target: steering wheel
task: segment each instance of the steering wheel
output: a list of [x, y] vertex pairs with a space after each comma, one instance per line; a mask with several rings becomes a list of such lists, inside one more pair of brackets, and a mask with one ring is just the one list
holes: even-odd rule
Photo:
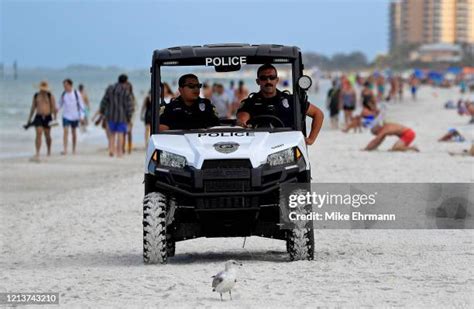
[[278, 128], [285, 127], [285, 126], [281, 119], [273, 115], [265, 114], [264, 115], [260, 115], [253, 117], [248, 121], [247, 120], [247, 124], [252, 125], [253, 128], [263, 127]]

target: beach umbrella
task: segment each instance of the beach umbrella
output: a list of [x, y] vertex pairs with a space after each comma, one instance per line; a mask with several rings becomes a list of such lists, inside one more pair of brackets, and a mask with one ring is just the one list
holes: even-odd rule
[[460, 67], [449, 67], [446, 71], [446, 73], [449, 73], [455, 75], [460, 75], [458, 74], [462, 73], [462, 68]]
[[420, 79], [424, 79], [425, 77], [425, 72], [424, 74], [423, 70], [419, 69], [414, 69], [413, 71], [413, 75], [414, 74], [416, 78]]
[[444, 75], [440, 72], [436, 71], [430, 71], [427, 76], [428, 78], [429, 79], [433, 81], [437, 84], [441, 84], [442, 83], [444, 79]]

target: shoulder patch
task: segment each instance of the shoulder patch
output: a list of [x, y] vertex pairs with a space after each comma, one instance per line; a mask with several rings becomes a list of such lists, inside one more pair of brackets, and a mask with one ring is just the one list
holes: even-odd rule
[[199, 103], [199, 109], [203, 112], [204, 112], [206, 108], [206, 104], [204, 102], [200, 102], [202, 103]]

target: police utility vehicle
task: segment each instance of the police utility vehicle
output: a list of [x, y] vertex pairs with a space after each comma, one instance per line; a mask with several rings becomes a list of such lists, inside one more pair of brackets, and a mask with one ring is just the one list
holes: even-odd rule
[[[220, 45], [185, 46], [156, 50], [153, 55], [151, 70], [152, 130], [146, 153], [145, 172], [145, 195], [143, 203], [143, 253], [145, 264], [166, 263], [169, 257], [175, 256], [175, 242], [200, 237], [236, 237], [259, 236], [284, 240], [291, 260], [313, 259], [314, 249], [314, 235], [312, 230], [301, 228], [283, 229], [280, 218], [281, 211], [280, 200], [280, 185], [287, 183], [310, 183], [310, 165], [305, 140], [306, 133], [305, 114], [308, 105], [306, 91], [311, 85], [311, 79], [303, 74], [302, 54], [299, 48], [293, 46], [271, 45], [224, 44]], [[266, 63], [288, 66], [292, 85], [293, 125], [287, 128], [272, 115], [261, 115], [250, 120], [252, 128], [243, 128], [230, 121], [224, 122], [221, 126], [195, 130], [172, 130], [159, 132], [159, 111], [163, 96], [161, 85], [163, 69], [184, 66], [197, 68], [191, 72], [176, 69], [180, 72], [199, 74], [199, 66], [213, 70], [214, 74], [232, 72]], [[252, 77], [257, 76], [254, 70]]]

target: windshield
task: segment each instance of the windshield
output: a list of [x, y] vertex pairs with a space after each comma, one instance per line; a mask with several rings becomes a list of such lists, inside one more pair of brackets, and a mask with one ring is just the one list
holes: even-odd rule
[[[273, 80], [275, 73], [270, 73], [259, 77], [268, 79], [259, 83], [260, 79], [257, 78], [257, 72], [262, 63], [249, 63], [229, 57], [221, 57], [217, 59], [201, 58], [191, 60], [187, 59], [178, 61], [164, 61], [160, 67], [159, 75], [160, 79], [155, 85], [161, 85], [159, 102], [160, 106], [160, 116], [157, 120], [162, 124], [166, 121], [173, 122], [168, 126], [168, 130], [185, 130], [190, 131], [214, 128], [218, 126], [239, 126], [238, 113], [242, 106], [242, 101], [246, 100], [253, 93], [258, 94], [265, 83], [273, 83], [278, 93], [284, 92], [290, 98], [293, 91], [292, 68], [292, 63], [273, 63], [272, 65], [276, 70], [277, 79]], [[201, 114], [199, 110], [207, 108], [201, 100], [208, 100], [220, 122], [204, 127], [198, 125], [190, 127], [183, 125], [174, 126], [175, 122], [184, 121], [191, 122], [198, 117], [206, 117], [205, 113]], [[196, 101], [196, 106], [190, 107], [186, 104], [174, 109], [175, 115], [163, 115], [170, 102], [186, 98], [185, 92], [189, 92], [189, 88], [200, 96]], [[250, 125], [245, 128], [266, 127], [272, 129], [293, 127], [291, 121], [278, 121], [278, 119], [264, 119], [260, 117], [259, 124], [255, 127]], [[193, 114], [191, 119], [180, 119], [179, 115], [183, 108], [188, 113]], [[188, 79], [180, 86], [180, 78], [188, 74], [192, 74], [198, 79]], [[293, 120], [293, 110], [289, 108], [284, 111], [286, 118]], [[289, 107], [291, 99], [286, 99], [282, 105]], [[256, 102], [257, 107], [260, 103], [266, 106], [264, 102]], [[270, 112], [269, 116], [278, 117]], [[252, 112], [249, 118], [255, 118]], [[259, 115], [267, 113], [259, 111]], [[248, 62], [256, 61], [250, 58]]]

